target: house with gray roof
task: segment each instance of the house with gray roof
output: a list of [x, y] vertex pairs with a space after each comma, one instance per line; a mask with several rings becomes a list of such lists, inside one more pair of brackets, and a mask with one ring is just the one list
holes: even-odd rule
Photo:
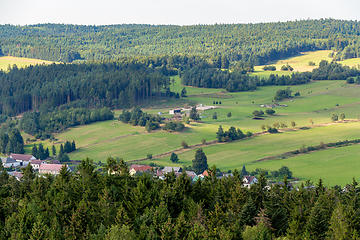
[[19, 166], [20, 166], [20, 162], [16, 161], [16, 160], [9, 157], [1, 157], [2, 165], [6, 168], [14, 167]]

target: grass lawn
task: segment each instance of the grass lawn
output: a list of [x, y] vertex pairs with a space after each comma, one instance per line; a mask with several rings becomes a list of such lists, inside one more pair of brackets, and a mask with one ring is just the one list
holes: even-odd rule
[[27, 66], [32, 65], [41, 64], [45, 63], [46, 64], [50, 64], [54, 62], [50, 61], [36, 59], [24, 58], [8, 56], [2, 56], [4, 57], [0, 57], [0, 70], [7, 70], [9, 65], [12, 67], [15, 63], [16, 64], [18, 68]]

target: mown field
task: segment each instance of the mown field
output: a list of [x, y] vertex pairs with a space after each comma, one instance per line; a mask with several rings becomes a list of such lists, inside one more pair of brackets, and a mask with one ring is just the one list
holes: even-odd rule
[[[259, 87], [256, 91], [248, 92], [228, 93], [222, 89], [209, 89], [186, 87], [188, 98], [174, 99], [147, 103], [143, 111], [154, 113], [162, 112], [165, 117], [170, 109], [193, 105], [195, 102], [210, 106], [216, 101], [222, 103], [215, 105], [219, 108], [201, 112], [201, 122], [191, 122], [182, 133], [170, 133], [160, 130], [147, 133], [144, 128], [121, 123], [116, 120], [101, 122], [83, 126], [78, 126], [56, 136], [59, 140], [55, 143], [56, 147], [67, 140], [75, 140], [78, 148], [74, 153], [69, 154], [71, 159], [78, 160], [88, 157], [96, 161], [106, 162], [108, 156], [123, 158], [128, 161], [145, 158], [147, 154], [159, 154], [181, 148], [181, 141], [186, 141], [189, 145], [200, 144], [203, 138], [209, 141], [217, 139], [215, 134], [220, 124], [226, 131], [231, 125], [244, 131], [261, 132], [261, 125], [285, 122], [290, 129], [291, 121], [295, 121], [297, 127], [310, 125], [310, 117], [315, 125], [319, 125], [331, 122], [331, 114], [345, 113], [347, 119], [359, 119], [360, 85], [347, 85], [345, 81], [316, 81], [305, 85], [291, 86], [293, 93], [300, 92], [300, 96], [287, 100], [281, 101], [288, 107], [276, 107], [274, 116], [264, 116], [265, 120], [252, 120], [252, 111], [266, 108], [259, 107], [263, 104], [271, 104], [277, 89], [286, 89], [286, 86], [277, 86]], [[353, 164], [357, 154], [351, 154], [348, 149], [356, 149], [356, 146], [336, 149], [330, 149], [286, 159], [252, 163], [254, 161], [270, 155], [274, 155], [297, 149], [304, 145], [317, 145], [321, 141], [326, 143], [349, 139], [359, 138], [360, 122], [343, 123], [314, 128], [306, 130], [294, 130], [276, 134], [267, 134], [230, 143], [207, 146], [203, 146], [210, 166], [214, 164], [222, 170], [240, 169], [244, 164], [249, 171], [259, 168], [277, 169], [283, 165], [287, 165], [301, 181], [309, 180], [316, 181], [322, 176], [325, 183], [343, 185], [350, 182], [352, 177], [356, 177], [357, 164]], [[162, 165], [176, 166], [191, 165], [195, 150], [190, 150], [179, 153], [180, 162], [176, 164], [171, 163], [168, 156], [140, 162], [146, 164], [152, 162]], [[329, 167], [343, 169], [344, 162], [340, 161], [340, 156], [349, 156], [349, 163], [353, 165], [346, 174], [342, 171], [332, 173], [324, 164], [330, 164]], [[180, 79], [176, 76], [170, 90], [180, 93], [184, 86], [180, 85]], [[325, 162], [330, 151], [336, 154], [329, 163]], [[317, 62], [314, 57], [305, 60], [304, 56], [303, 65], [311, 60]], [[27, 145], [26, 151], [31, 152], [32, 143]], [[217, 120], [211, 119], [214, 112], [219, 116]], [[45, 147], [50, 147], [52, 143], [44, 140]], [[116, 119], [122, 110], [115, 110]], [[229, 119], [226, 115], [229, 111], [233, 114]], [[298, 161], [304, 162], [302, 166]]]
[[36, 59], [24, 58], [8, 56], [2, 56], [4, 57], [0, 57], [0, 70], [7, 70], [9, 65], [10, 65], [12, 68], [14, 64], [16, 64], [18, 68], [24, 67], [26, 66], [40, 64], [44, 64], [42, 63], [49, 64], [53, 62], [49, 61]]
[[[321, 60], [326, 60], [330, 62], [333, 60], [327, 56], [333, 51], [329, 50], [320, 50], [322, 51], [305, 52], [296, 56], [283, 59], [269, 64], [267, 65], [272, 65], [276, 67], [276, 71], [264, 71], [263, 68], [266, 65], [258, 66], [254, 67], [255, 72], [250, 74], [252, 76], [265, 77], [269, 77], [270, 74], [286, 75], [290, 75], [293, 73], [289, 71], [282, 71], [280, 70], [282, 66], [288, 64], [294, 68], [293, 70], [294, 72], [298, 71], [299, 72], [311, 71], [315, 68], [317, 68]], [[353, 59], [349, 59], [342, 61], [337, 62], [348, 66], [358, 66], [360, 63], [360, 58], [355, 58]], [[309, 61], [315, 62], [315, 66], [309, 66]]]

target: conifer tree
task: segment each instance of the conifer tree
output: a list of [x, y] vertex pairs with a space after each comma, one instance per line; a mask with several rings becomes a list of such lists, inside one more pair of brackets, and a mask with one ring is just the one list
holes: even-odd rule
[[192, 160], [193, 165], [192, 163], [193, 170], [194, 170], [196, 174], [200, 174], [204, 172], [204, 171], [208, 169], [207, 158], [205, 154], [202, 149], [203, 148], [198, 148], [195, 153], [195, 157], [193, 161]]

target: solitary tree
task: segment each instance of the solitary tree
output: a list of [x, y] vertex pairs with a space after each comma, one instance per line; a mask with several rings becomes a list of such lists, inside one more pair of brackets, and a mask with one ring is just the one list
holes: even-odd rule
[[52, 155], [55, 156], [56, 154], [56, 149], [54, 145], [52, 145]]
[[218, 113], [214, 112], [212, 118], [212, 119], [216, 120], [217, 118], [217, 114]]
[[248, 171], [246, 170], [245, 165], [243, 165], [240, 175], [242, 177], [246, 176], [247, 174], [248, 176]]
[[192, 163], [193, 170], [194, 170], [196, 174], [200, 174], [204, 172], [204, 171], [208, 169], [207, 158], [205, 154], [202, 149], [203, 148], [198, 148], [196, 151], [195, 155], [195, 159], [193, 159]]
[[229, 119], [232, 115], [230, 111], [227, 115], [227, 116]]
[[187, 92], [185, 87], [184, 86], [181, 92], [181, 97], [187, 97]]
[[332, 122], [338, 121], [338, 115], [337, 115], [334, 113], [332, 113], [332, 117], [331, 118]]
[[275, 110], [271, 109], [266, 109], [265, 111], [267, 115], [273, 115], [275, 112]]
[[176, 153], [172, 153], [170, 159], [173, 163], [177, 163], [179, 160], [178, 155]]
[[343, 113], [341, 113], [339, 117], [341, 119], [339, 120], [344, 120], [345, 118], [345, 114]]
[[309, 118], [309, 122], [312, 126], [314, 123], [312, 119], [313, 118]]
[[201, 119], [200, 118], [198, 113], [197, 112], [196, 107], [192, 107], [190, 114], [190, 119], [197, 120]]
[[296, 125], [296, 124], [293, 120], [291, 123], [292, 128], [293, 127], [297, 126]]
[[188, 148], [188, 145], [185, 141], [184, 139], [181, 143], [181, 146], [184, 148]]

